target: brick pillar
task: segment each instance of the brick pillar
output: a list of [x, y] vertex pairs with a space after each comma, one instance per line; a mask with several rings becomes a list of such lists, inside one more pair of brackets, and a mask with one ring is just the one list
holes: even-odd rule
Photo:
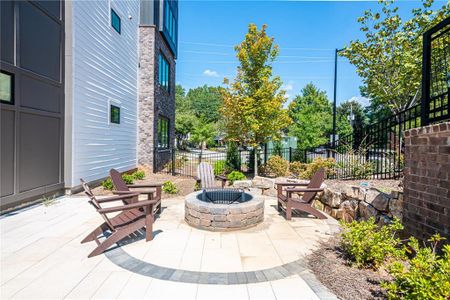
[[405, 153], [404, 186], [404, 216], [403, 220], [406, 231], [421, 240], [425, 240], [435, 233], [439, 233], [450, 241], [450, 133], [450, 122], [413, 129], [405, 131]]

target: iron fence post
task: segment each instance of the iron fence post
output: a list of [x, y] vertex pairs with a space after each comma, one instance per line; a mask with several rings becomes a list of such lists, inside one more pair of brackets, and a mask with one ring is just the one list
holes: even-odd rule
[[289, 147], [289, 162], [292, 162], [292, 147]]
[[171, 150], [172, 154], [171, 152], [172, 160], [172, 176], [175, 176], [176, 174], [176, 169], [175, 171], [176, 163], [176, 155], [175, 150], [173, 147]]
[[267, 143], [265, 143], [264, 146], [264, 164], [268, 163], [267, 162]]

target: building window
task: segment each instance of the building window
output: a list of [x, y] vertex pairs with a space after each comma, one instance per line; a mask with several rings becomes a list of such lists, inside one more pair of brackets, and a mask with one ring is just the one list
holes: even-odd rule
[[169, 64], [165, 57], [161, 54], [160, 53], [159, 58], [158, 79], [160, 86], [168, 92], [169, 92], [169, 87], [170, 71]]
[[111, 25], [120, 35], [121, 31], [121, 20], [117, 13], [112, 9], [111, 10]]
[[170, 0], [166, 0], [164, 3], [164, 12], [165, 10], [164, 17], [164, 24], [165, 30], [168, 34], [173, 44], [176, 45], [176, 40], [177, 24], [177, 20], [173, 12], [173, 9], [170, 4]]
[[110, 105], [110, 123], [119, 124], [120, 124], [120, 107], [114, 105]]
[[157, 126], [158, 142], [158, 148], [162, 149], [166, 149], [169, 148], [169, 119], [164, 117], [160, 116], [158, 120]]
[[13, 92], [14, 87], [13, 86], [13, 75], [2, 71], [0, 73], [0, 101], [4, 103], [12, 104], [14, 103]]

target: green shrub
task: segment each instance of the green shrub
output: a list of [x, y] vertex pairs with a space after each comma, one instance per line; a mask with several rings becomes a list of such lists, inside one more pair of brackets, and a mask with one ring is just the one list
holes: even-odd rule
[[164, 182], [162, 187], [162, 191], [168, 194], [174, 194], [178, 193], [178, 188], [174, 183], [170, 181], [165, 181], [167, 182]]
[[321, 168], [324, 167], [327, 175], [328, 176], [335, 174], [335, 172], [336, 162], [334, 158], [328, 158], [316, 157], [312, 162], [307, 164], [305, 169], [300, 175], [301, 178], [307, 179], [311, 179], [314, 174]]
[[297, 177], [298, 177], [306, 170], [307, 164], [299, 162], [300, 161], [294, 161], [289, 164], [289, 170], [291, 173], [293, 175]]
[[122, 178], [126, 184], [133, 184], [134, 180], [134, 176], [130, 174], [124, 174], [123, 173]]
[[139, 170], [135, 172], [132, 175], [135, 180], [143, 180], [145, 177], [145, 172], [143, 170]]
[[420, 248], [418, 241], [414, 238], [410, 238], [408, 245], [411, 250], [415, 253], [414, 257], [406, 263], [398, 261], [394, 262], [388, 268], [388, 272], [395, 278], [390, 282], [383, 282], [382, 287], [386, 289], [389, 299], [450, 299], [450, 245], [444, 245], [442, 250], [443, 254], [441, 256], [436, 254], [436, 247], [439, 241], [443, 239], [439, 235], [434, 235], [429, 241], [432, 243], [431, 247], [426, 247]]
[[359, 267], [372, 267], [377, 270], [388, 258], [401, 258], [405, 256], [405, 252], [403, 247], [398, 247], [401, 245], [401, 241], [396, 235], [403, 227], [398, 218], [394, 218], [392, 223], [381, 227], [376, 224], [373, 217], [366, 221], [353, 221], [350, 223], [340, 222], [343, 229], [341, 236], [341, 240], [340, 244], [342, 248], [352, 261]]
[[227, 175], [227, 178], [231, 185], [233, 182], [238, 180], [242, 180], [246, 179], [246, 176], [241, 172], [237, 171], [233, 171]]
[[214, 171], [214, 174], [217, 175], [221, 175], [225, 173], [225, 169], [226, 161], [224, 160], [220, 160], [215, 162], [214, 163], [213, 167]]
[[113, 183], [110, 177], [107, 178], [107, 179], [101, 182], [101, 186], [105, 189], [108, 190], [112, 190], [114, 188]]
[[275, 156], [271, 156], [268, 160], [265, 167], [265, 172], [266, 172], [271, 175], [276, 177], [283, 176], [287, 176], [289, 173], [289, 162], [280, 156], [276, 155]]
[[225, 169], [226, 167], [226, 172], [230, 172], [241, 169], [240, 168], [241, 162], [239, 150], [236, 143], [234, 142], [231, 142], [227, 144], [226, 161]]

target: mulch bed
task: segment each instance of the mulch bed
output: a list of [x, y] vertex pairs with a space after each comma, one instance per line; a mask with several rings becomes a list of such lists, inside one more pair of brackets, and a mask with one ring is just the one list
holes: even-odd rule
[[[158, 183], [163, 183], [167, 181], [171, 181], [177, 186], [179, 190], [177, 194], [167, 194], [163, 192], [162, 197], [164, 199], [172, 198], [186, 195], [194, 191], [195, 183], [196, 183], [194, 179], [189, 177], [176, 176], [172, 176], [168, 174], [159, 174], [147, 173], [144, 180], [136, 180], [133, 184]], [[103, 188], [101, 185], [92, 189], [95, 195], [112, 195], [112, 192]], [[79, 195], [84, 195], [84, 192], [80, 192]]]
[[320, 281], [341, 299], [386, 299], [386, 295], [384, 291], [380, 286], [381, 281], [390, 279], [389, 275], [383, 271], [374, 271], [370, 269], [360, 269], [350, 266], [349, 262], [344, 256], [339, 247], [338, 241], [338, 237], [333, 237], [321, 244], [320, 247], [307, 257], [309, 267]]

